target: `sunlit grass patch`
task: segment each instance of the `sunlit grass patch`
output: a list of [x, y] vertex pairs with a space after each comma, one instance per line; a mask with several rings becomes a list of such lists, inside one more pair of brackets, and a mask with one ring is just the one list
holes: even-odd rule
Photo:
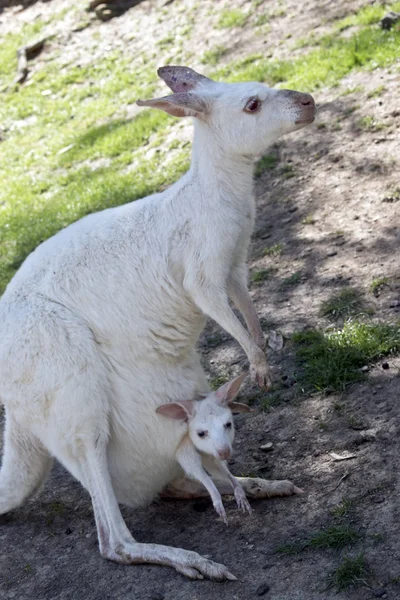
[[359, 370], [364, 366], [384, 356], [400, 352], [400, 325], [378, 324], [369, 324], [349, 321], [339, 330], [324, 332], [313, 329], [295, 333], [292, 337], [300, 370], [298, 378], [304, 389], [306, 388], [318, 391], [342, 391], [349, 385], [363, 379], [365, 374]]
[[272, 60], [262, 57], [253, 56], [253, 62], [238, 60], [219, 70], [216, 75], [222, 79], [227, 78], [231, 81], [252, 80], [265, 82], [271, 85], [281, 84], [286, 87], [308, 91], [312, 91], [323, 86], [334, 86], [346, 75], [355, 69], [366, 68], [374, 69], [392, 64], [398, 59], [398, 50], [400, 42], [400, 32], [395, 30], [385, 31], [375, 26], [368, 26], [349, 37], [342, 37], [339, 32], [326, 36], [320, 40], [316, 48], [294, 60]]
[[214, 66], [217, 65], [221, 58], [226, 54], [227, 50], [224, 46], [219, 45], [209, 50], [205, 51], [200, 61], [203, 64], [209, 64]]
[[221, 12], [220, 17], [217, 24], [218, 28], [226, 28], [241, 27], [246, 23], [248, 16], [247, 14], [238, 9], [233, 9], [229, 10], [225, 10]]
[[274, 154], [270, 153], [265, 155], [257, 161], [254, 172], [254, 176], [257, 178], [261, 177], [264, 172], [274, 169], [278, 162], [278, 157]]

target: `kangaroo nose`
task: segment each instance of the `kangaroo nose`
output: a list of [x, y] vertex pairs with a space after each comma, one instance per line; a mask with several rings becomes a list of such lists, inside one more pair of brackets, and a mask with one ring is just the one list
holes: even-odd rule
[[282, 90], [286, 96], [292, 99], [297, 105], [304, 106], [315, 107], [315, 103], [314, 99], [310, 94], [291, 90]]
[[296, 97], [295, 98], [300, 105], [305, 106], [315, 106], [315, 102], [313, 98], [310, 94], [302, 93], [297, 93]]
[[218, 449], [218, 453], [219, 457], [223, 460], [226, 460], [230, 458], [231, 454], [231, 449], [229, 446], [225, 446], [222, 448]]

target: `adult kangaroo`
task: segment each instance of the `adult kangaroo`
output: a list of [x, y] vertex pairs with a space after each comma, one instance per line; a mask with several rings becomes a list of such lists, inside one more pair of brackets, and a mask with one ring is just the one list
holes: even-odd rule
[[[254, 159], [282, 134], [298, 129], [314, 120], [315, 106], [312, 96], [294, 91], [271, 89], [259, 83], [217, 83], [185, 67], [161, 67], [157, 73], [174, 92], [171, 96], [137, 103], [163, 110], [175, 116], [194, 116], [195, 130], [191, 169], [166, 191], [82, 218], [39, 246], [25, 261], [0, 300], [0, 398], [6, 409], [4, 453], [0, 476], [0, 514], [13, 510], [41, 487], [55, 457], [91, 493], [102, 556], [124, 564], [149, 563], [168, 565], [190, 578], [235, 579], [225, 567], [186, 550], [134, 541], [123, 520], [117, 502], [136, 507], [149, 502], [170, 483], [171, 494], [188, 493], [187, 482], [172, 483], [182, 475], [164, 418], [155, 412], [160, 404], [192, 399], [210, 391], [195, 346], [208, 315], [239, 341], [249, 360], [251, 378], [263, 387], [269, 386], [269, 371], [264, 352], [264, 337], [247, 289], [246, 257], [255, 216], [252, 175]], [[244, 479], [240, 482], [249, 496], [288, 495], [298, 491], [291, 482]], [[229, 296], [243, 315], [248, 327], [244, 329], [229, 305]]]

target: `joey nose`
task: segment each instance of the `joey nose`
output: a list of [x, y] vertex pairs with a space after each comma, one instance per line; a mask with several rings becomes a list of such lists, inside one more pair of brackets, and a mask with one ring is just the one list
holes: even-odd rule
[[220, 459], [222, 460], [226, 460], [230, 458], [231, 454], [231, 449], [229, 446], [225, 446], [219, 449], [218, 450], [218, 454]]

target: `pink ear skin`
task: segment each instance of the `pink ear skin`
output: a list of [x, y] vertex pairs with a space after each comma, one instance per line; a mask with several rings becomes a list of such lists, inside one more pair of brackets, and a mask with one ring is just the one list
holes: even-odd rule
[[176, 93], [183, 92], [187, 92], [193, 90], [202, 83], [213, 82], [210, 79], [196, 72], [192, 68], [181, 66], [165, 66], [158, 69], [157, 73], [171, 90]]
[[161, 405], [156, 409], [156, 413], [157, 413], [175, 420], [182, 420], [186, 422], [190, 419], [193, 414], [194, 408], [194, 401], [183, 401], [179, 403], [174, 402]]
[[142, 106], [146, 106], [163, 110], [169, 114], [176, 117], [195, 116], [193, 117], [199, 116], [206, 112], [207, 107], [205, 102], [201, 98], [194, 94], [181, 92], [169, 96], [147, 100], [138, 100], [137, 105]]
[[255, 412], [248, 405], [241, 403], [232, 402], [228, 405], [233, 414], [234, 413], [244, 413]]
[[225, 384], [219, 388], [216, 392], [216, 397], [218, 402], [224, 406], [231, 406], [231, 404], [237, 395], [239, 391], [241, 385], [248, 373], [244, 372], [233, 380]]

